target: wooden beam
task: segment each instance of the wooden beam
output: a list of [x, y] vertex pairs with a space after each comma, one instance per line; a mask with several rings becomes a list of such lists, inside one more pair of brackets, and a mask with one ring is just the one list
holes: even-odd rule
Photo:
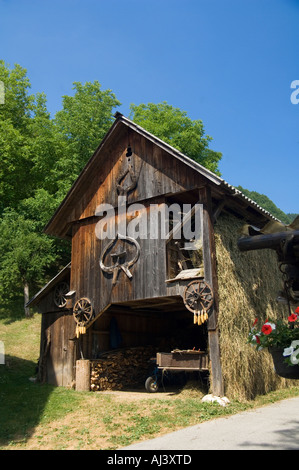
[[202, 205], [198, 202], [192, 206], [190, 211], [183, 216], [183, 221], [179, 224], [178, 224], [169, 232], [167, 237], [166, 244], [171, 240], [176, 237], [177, 234], [182, 232], [181, 231], [183, 227], [188, 222], [189, 222], [192, 217], [194, 217], [197, 211], [202, 211]]
[[218, 284], [216, 264], [216, 254], [214, 234], [214, 230], [212, 221], [213, 219], [211, 193], [210, 187], [206, 186], [199, 190], [200, 201], [203, 205], [203, 249], [204, 275], [206, 282], [210, 285], [213, 290], [214, 296], [214, 302], [212, 308], [212, 313], [209, 318], [208, 323], [209, 354], [211, 363], [212, 387], [213, 394], [219, 396], [223, 396], [224, 392], [220, 353], [218, 322]]
[[217, 220], [221, 212], [227, 201], [226, 199], [222, 199], [224, 200], [220, 200], [214, 212], [213, 217], [213, 222], [215, 223]]
[[265, 234], [257, 235], [246, 237], [240, 238], [237, 243], [238, 247], [241, 251], [246, 251], [262, 249], [276, 249], [288, 242], [295, 243], [299, 243], [299, 230], [294, 231], [287, 231]]
[[101, 311], [94, 315], [93, 319], [86, 325], [86, 328], [89, 329], [92, 324], [99, 319], [99, 318], [111, 305], [112, 304], [107, 304], [104, 309], [101, 310]]
[[211, 376], [212, 380], [211, 382], [212, 390], [213, 394], [220, 397], [224, 395], [224, 387], [222, 373], [220, 353], [219, 338], [218, 329], [215, 330], [209, 330], [208, 334], [209, 340], [209, 353], [211, 364]]

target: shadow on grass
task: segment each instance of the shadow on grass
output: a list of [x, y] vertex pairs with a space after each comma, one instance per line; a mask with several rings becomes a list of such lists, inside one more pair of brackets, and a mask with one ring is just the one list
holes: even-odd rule
[[10, 299], [6, 302], [2, 302], [1, 306], [0, 307], [0, 320], [2, 320], [4, 324], [8, 325], [23, 318], [25, 318], [24, 307], [24, 301], [22, 297], [21, 296], [17, 296], [12, 299]]
[[36, 363], [11, 356], [6, 355], [5, 361], [5, 365], [0, 365], [0, 446], [6, 446], [15, 442], [25, 442], [34, 430], [35, 426], [39, 423], [40, 419], [50, 395], [55, 387], [48, 384], [44, 385], [30, 381], [36, 372]]

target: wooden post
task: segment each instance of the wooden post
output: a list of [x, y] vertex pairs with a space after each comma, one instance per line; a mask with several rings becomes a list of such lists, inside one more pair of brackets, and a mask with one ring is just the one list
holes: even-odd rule
[[204, 276], [206, 281], [211, 287], [213, 289], [214, 295], [213, 311], [208, 320], [208, 331], [209, 353], [211, 364], [212, 391], [215, 396], [223, 396], [224, 392], [220, 353], [218, 323], [218, 283], [216, 265], [216, 253], [214, 235], [214, 231], [212, 221], [212, 210], [210, 188], [206, 186], [199, 189], [199, 197], [200, 201], [203, 205], [203, 248]]
[[5, 349], [4, 342], [2, 341], [0, 341], [0, 365], [4, 365], [5, 363]]
[[90, 361], [86, 359], [81, 359], [76, 361], [76, 391], [89, 391], [90, 389]]

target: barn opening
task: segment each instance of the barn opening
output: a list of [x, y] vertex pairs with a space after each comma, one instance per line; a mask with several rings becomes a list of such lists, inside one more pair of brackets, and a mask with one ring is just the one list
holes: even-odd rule
[[[207, 325], [194, 325], [192, 315], [186, 308], [181, 297], [173, 297], [156, 299], [140, 302], [129, 302], [117, 305], [111, 305], [101, 317], [96, 320], [92, 326], [91, 333], [90, 350], [85, 352], [91, 359], [91, 390], [113, 390], [130, 389], [144, 387], [146, 378], [153, 372], [157, 364], [156, 359], [157, 353], [169, 353], [176, 350], [182, 351], [191, 350], [206, 352], [207, 348]], [[168, 379], [168, 384], [175, 383], [179, 384], [191, 378], [200, 379], [206, 379], [206, 370], [199, 371], [176, 369], [172, 377]]]

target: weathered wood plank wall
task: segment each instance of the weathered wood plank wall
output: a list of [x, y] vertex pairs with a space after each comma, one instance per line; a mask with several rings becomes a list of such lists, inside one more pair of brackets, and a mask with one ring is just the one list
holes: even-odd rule
[[[140, 135], [134, 134], [130, 142], [133, 154], [132, 163], [135, 173], [138, 179], [136, 189], [128, 197], [128, 204], [144, 201], [161, 195], [174, 194], [197, 188], [204, 183], [205, 179], [197, 172], [171, 156], [164, 150]], [[98, 205], [107, 203], [117, 208], [117, 198], [116, 183], [127, 168], [128, 162], [126, 156], [129, 140], [127, 134], [112, 148], [106, 148], [98, 162], [89, 168], [88, 176], [82, 185], [80, 198], [65, 213], [65, 221], [71, 223], [78, 220], [94, 216]]]
[[[75, 349], [75, 342], [71, 340], [75, 337], [75, 324], [71, 311], [62, 310], [64, 311], [53, 313], [43, 314], [41, 329], [41, 339], [40, 362], [45, 358], [44, 371], [47, 375], [41, 379], [45, 379], [48, 383], [59, 386], [70, 386], [75, 375], [74, 367], [76, 358]], [[47, 340], [49, 340], [49, 347], [46, 351]]]
[[92, 301], [96, 313], [99, 312], [109, 304], [156, 297], [162, 297], [167, 295], [165, 281], [167, 277], [166, 272], [165, 241], [163, 240], [146, 238], [138, 241], [140, 248], [140, 256], [135, 265], [129, 268], [133, 278], [129, 279], [123, 271], [119, 270], [117, 283], [113, 287], [112, 282], [112, 274], [108, 274], [102, 271], [99, 264], [101, 255], [104, 249], [111, 240], [98, 240], [95, 233], [96, 223], [89, 220], [85, 220], [75, 225], [73, 233], [72, 244], [72, 257], [71, 290], [76, 290], [76, 298], [87, 297]]
[[168, 294], [165, 282], [167, 278], [165, 240], [147, 238], [139, 241], [140, 247], [140, 256], [138, 261], [131, 269], [133, 276], [130, 280], [123, 271], [119, 272], [118, 282], [115, 286], [111, 286], [111, 277], [101, 271], [99, 264], [100, 255], [107, 244], [108, 240], [98, 240], [95, 235], [96, 221], [95, 215], [97, 207], [102, 203], [110, 204], [116, 208], [118, 204], [118, 195], [116, 189], [116, 183], [127, 168], [128, 164], [126, 154], [128, 144], [130, 144], [133, 152], [133, 167], [138, 179], [136, 188], [128, 196], [128, 205], [138, 201], [146, 205], [148, 212], [150, 204], [161, 203], [165, 201], [164, 194], [173, 194], [198, 187], [201, 180], [200, 175], [168, 154], [162, 149], [135, 132], [130, 136], [125, 135], [110, 154], [85, 190], [83, 198], [73, 210], [71, 217], [77, 220], [73, 227], [71, 290], [76, 290], [76, 298], [87, 297], [93, 302], [96, 314], [105, 308], [108, 304], [155, 297], [162, 297]]

